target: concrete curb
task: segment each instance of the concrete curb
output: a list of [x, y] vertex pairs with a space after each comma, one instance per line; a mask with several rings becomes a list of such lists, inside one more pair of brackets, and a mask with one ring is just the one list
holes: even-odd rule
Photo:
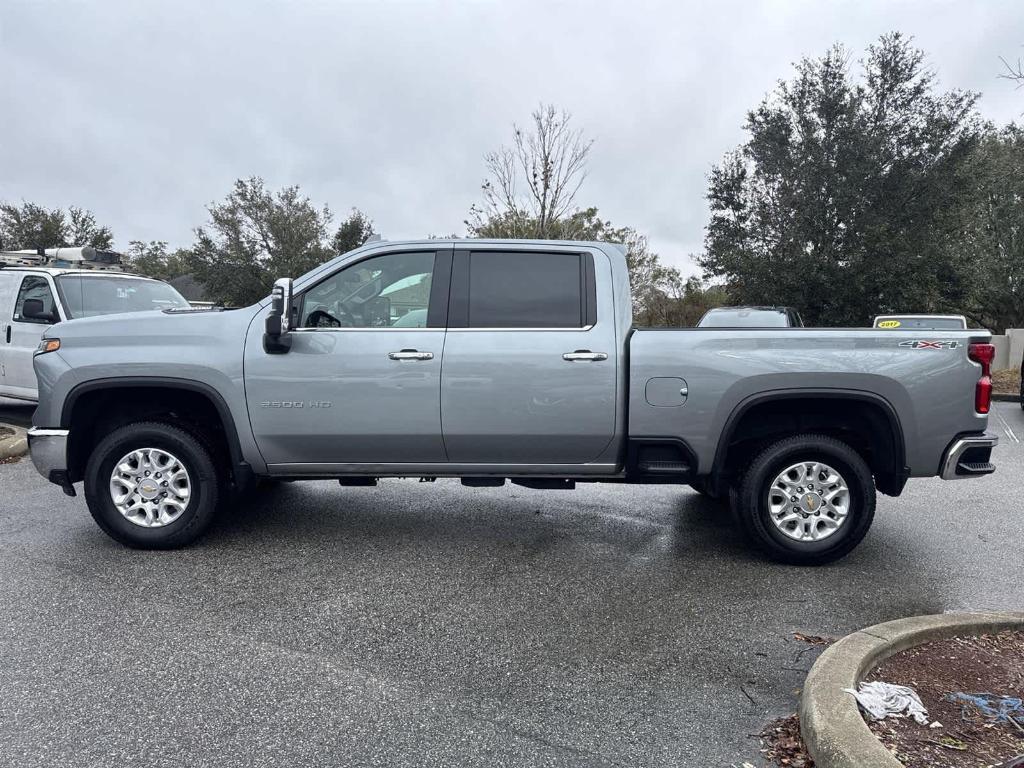
[[14, 430], [14, 435], [0, 438], [0, 459], [5, 459], [17, 456], [23, 456], [28, 452], [27, 431], [14, 425], [4, 423], [0, 425], [8, 428]]
[[993, 393], [992, 397], [994, 401], [1005, 402], [1020, 402], [1020, 396], [1017, 394]]
[[805, 683], [799, 709], [801, 735], [818, 768], [903, 768], [901, 764], [869, 730], [852, 695], [843, 692], [843, 688], [855, 688], [866, 673], [884, 659], [909, 647], [962, 634], [982, 634], [1011, 628], [1024, 628], [1024, 612], [979, 612], [920, 616], [877, 624], [844, 637], [826, 650], [811, 668]]

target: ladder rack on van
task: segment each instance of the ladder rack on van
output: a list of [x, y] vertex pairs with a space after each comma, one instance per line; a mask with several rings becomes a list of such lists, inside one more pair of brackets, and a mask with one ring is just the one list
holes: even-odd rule
[[63, 247], [46, 249], [7, 251], [0, 251], [0, 269], [7, 267], [41, 267], [71, 269], [126, 271], [126, 266], [121, 261], [121, 254], [113, 251], [102, 250], [90, 247]]

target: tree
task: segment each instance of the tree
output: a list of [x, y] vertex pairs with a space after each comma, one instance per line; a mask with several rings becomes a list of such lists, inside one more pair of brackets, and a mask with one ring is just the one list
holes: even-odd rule
[[128, 262], [133, 269], [143, 275], [167, 281], [192, 272], [190, 252], [185, 249], [178, 249], [169, 253], [166, 241], [151, 241], [147, 243], [140, 241], [131, 241], [126, 252]]
[[532, 128], [527, 132], [514, 125], [514, 144], [484, 156], [489, 177], [482, 185], [483, 205], [471, 207], [467, 225], [470, 237], [489, 238], [576, 240], [613, 242], [624, 245], [632, 288], [634, 317], [643, 321], [653, 303], [682, 282], [677, 269], [664, 266], [649, 246], [647, 237], [630, 227], [616, 227], [601, 218], [596, 207], [581, 209], [574, 202], [586, 174], [586, 164], [593, 141], [584, 138], [582, 131], [570, 128], [571, 115], [548, 104], [532, 113]]
[[1024, 87], [1024, 65], [1019, 57], [1015, 62], [1011, 62], [1001, 56], [1000, 58], [1006, 70], [999, 75], [1000, 78], [1007, 79], [1017, 84], [1018, 87]]
[[1012, 125], [987, 135], [974, 153], [967, 174], [976, 185], [965, 213], [963, 235], [958, 241], [964, 266], [964, 313], [977, 323], [999, 334], [1009, 327], [1024, 327], [1024, 193], [1024, 128]]
[[868, 47], [859, 83], [850, 76], [847, 53], [837, 45], [819, 59], [803, 59], [791, 81], [781, 83], [746, 119], [747, 140], [711, 171], [708, 195], [712, 210], [700, 263], [709, 275], [724, 277], [731, 299], [741, 303], [794, 305], [811, 324], [861, 325], [878, 313], [953, 310], [963, 297], [961, 276], [964, 266], [953, 244], [960, 233], [960, 209], [971, 183], [964, 169], [983, 127], [974, 108], [976, 94], [958, 91], [938, 92], [935, 74], [924, 65], [924, 54], [896, 32]]
[[332, 240], [332, 248], [336, 254], [341, 255], [362, 245], [376, 234], [373, 228], [373, 223], [367, 216], [357, 209], [353, 208], [348, 218], [341, 223]]
[[468, 225], [472, 237], [490, 237], [489, 225], [499, 220], [504, 231], [512, 232], [515, 238], [551, 238], [561, 222], [575, 212], [574, 199], [586, 176], [586, 163], [593, 141], [584, 139], [581, 131], [570, 128], [571, 114], [565, 111], [559, 112], [553, 105], [543, 105], [532, 113], [532, 125], [528, 131], [513, 125], [513, 147], [504, 146], [484, 156], [489, 177], [482, 183], [483, 205], [471, 207]]
[[268, 295], [275, 279], [283, 276], [298, 277], [338, 254], [335, 245], [346, 249], [364, 233], [372, 230], [372, 224], [356, 210], [330, 241], [328, 234], [332, 216], [327, 206], [318, 209], [296, 186], [288, 186], [275, 193], [267, 189], [261, 177], [236, 180], [232, 190], [223, 201], [209, 205], [210, 223], [195, 230], [196, 240], [191, 250], [190, 265], [196, 280], [204, 285], [212, 300], [230, 305], [248, 305]]
[[652, 297], [643, 315], [636, 320], [647, 326], [693, 327], [708, 310], [728, 303], [728, 296], [723, 286], [715, 285], [705, 286], [699, 277], [693, 276], [683, 281], [677, 271], [666, 283], [665, 287], [657, 291]]
[[111, 248], [113, 237], [109, 227], [98, 225], [92, 212], [73, 206], [66, 211], [58, 208], [51, 209], [29, 202], [23, 202], [20, 206], [12, 203], [0, 203], [0, 249], [9, 250], [85, 246], [106, 250]]

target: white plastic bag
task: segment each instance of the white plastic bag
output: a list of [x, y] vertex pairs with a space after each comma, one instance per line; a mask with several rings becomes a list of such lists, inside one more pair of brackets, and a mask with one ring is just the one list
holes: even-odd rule
[[928, 714], [917, 693], [911, 688], [878, 681], [860, 683], [858, 690], [848, 689], [842, 690], [853, 695], [863, 710], [876, 720], [882, 720], [888, 716], [899, 717], [909, 714], [921, 725], [928, 725]]

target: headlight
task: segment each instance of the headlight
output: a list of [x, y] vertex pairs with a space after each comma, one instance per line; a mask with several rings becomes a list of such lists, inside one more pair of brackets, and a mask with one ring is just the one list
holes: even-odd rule
[[40, 342], [34, 354], [37, 355], [56, 351], [60, 349], [61, 343], [58, 338], [43, 338]]

